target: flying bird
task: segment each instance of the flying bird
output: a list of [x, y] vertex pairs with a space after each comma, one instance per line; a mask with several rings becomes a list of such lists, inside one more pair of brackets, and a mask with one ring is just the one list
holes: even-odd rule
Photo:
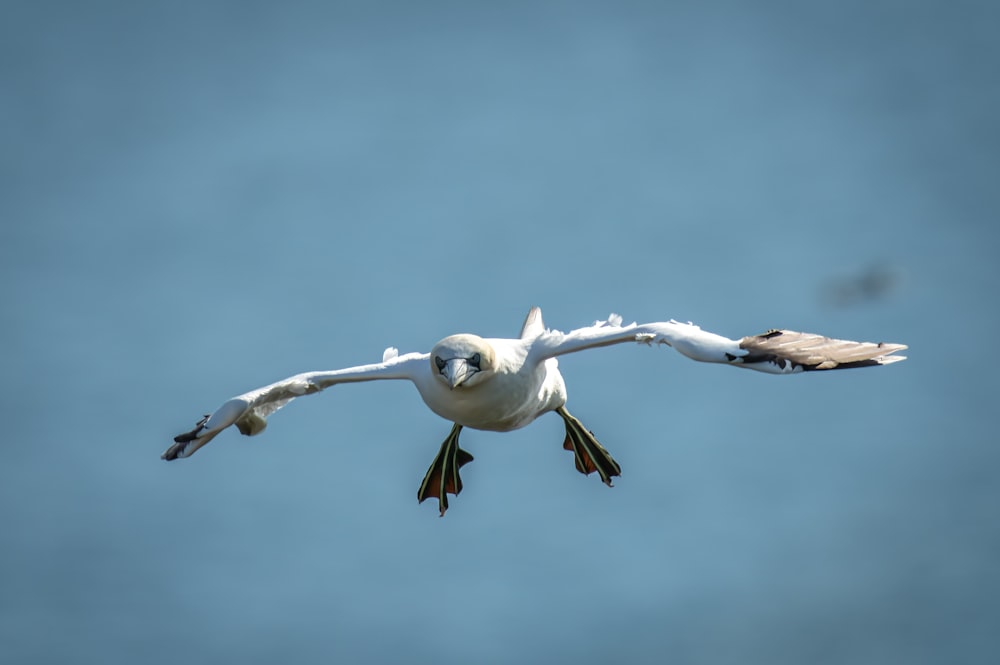
[[576, 469], [584, 474], [596, 473], [608, 487], [622, 468], [592, 433], [566, 409], [567, 390], [556, 359], [566, 354], [628, 342], [672, 347], [692, 360], [723, 364], [777, 374], [886, 365], [906, 359], [894, 352], [906, 349], [906, 345], [838, 340], [819, 335], [777, 329], [734, 340], [703, 330], [695, 324], [675, 321], [622, 325], [622, 318], [614, 313], [607, 319], [566, 333], [545, 328], [540, 308], [534, 306], [527, 315], [518, 338], [483, 338], [473, 334], [454, 334], [439, 341], [429, 353], [400, 354], [392, 346], [384, 352], [382, 362], [336, 370], [299, 374], [230, 399], [213, 413], [202, 417], [191, 431], [178, 435], [161, 459], [172, 460], [190, 456], [232, 424], [245, 436], [257, 435], [266, 428], [267, 418], [296, 397], [313, 394], [338, 384], [377, 380], [411, 380], [428, 408], [454, 424], [419, 486], [417, 500], [437, 498], [441, 517], [448, 510], [448, 494], [458, 495], [463, 490], [459, 469], [474, 458], [458, 446], [462, 428], [504, 432], [522, 428], [547, 412], [555, 412], [564, 422], [566, 434], [563, 447], [572, 452]]

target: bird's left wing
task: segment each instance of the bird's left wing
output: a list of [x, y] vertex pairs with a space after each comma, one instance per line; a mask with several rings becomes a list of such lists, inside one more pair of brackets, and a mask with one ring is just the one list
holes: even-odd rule
[[162, 459], [169, 460], [190, 456], [229, 426], [235, 425], [242, 434], [250, 436], [260, 433], [267, 425], [266, 418], [297, 397], [316, 393], [336, 384], [377, 380], [402, 379], [417, 381], [423, 373], [428, 373], [428, 353], [412, 353], [399, 356], [393, 347], [384, 352], [383, 362], [331, 371], [303, 373], [251, 391], [233, 398], [226, 402], [213, 413], [202, 418], [191, 431], [179, 435], [174, 439], [175, 443], [162, 454]]
[[628, 342], [668, 345], [689, 358], [703, 362], [721, 363], [776, 374], [783, 374], [814, 370], [838, 369], [889, 364], [906, 358], [892, 354], [908, 347], [900, 344], [857, 342], [786, 330], [772, 330], [765, 333], [734, 340], [703, 330], [695, 324], [674, 321], [622, 325], [622, 317], [612, 314], [607, 321], [599, 321], [590, 326], [565, 333], [549, 329], [533, 340], [529, 353], [539, 360], [593, 348]]

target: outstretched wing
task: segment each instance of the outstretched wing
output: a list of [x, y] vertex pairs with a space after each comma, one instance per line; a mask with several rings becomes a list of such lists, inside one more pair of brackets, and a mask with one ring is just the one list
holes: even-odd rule
[[267, 425], [266, 418], [297, 397], [316, 393], [330, 386], [340, 383], [396, 379], [416, 381], [424, 374], [429, 374], [428, 354], [412, 353], [401, 356], [396, 355], [395, 349], [387, 349], [380, 363], [324, 372], [313, 372], [296, 375], [230, 399], [213, 413], [202, 418], [191, 431], [179, 435], [174, 439], [175, 443], [162, 454], [162, 459], [169, 460], [190, 456], [229, 426], [235, 425], [242, 434], [250, 436], [260, 433]]
[[739, 343], [740, 348], [746, 354], [732, 359], [730, 363], [774, 373], [853, 368], [888, 364], [904, 360], [905, 356], [891, 355], [908, 347], [903, 344], [859, 342], [829, 338], [821, 335], [784, 330], [771, 330], [762, 334], [742, 338]]
[[667, 344], [689, 358], [704, 362], [721, 363], [771, 373], [782, 374], [813, 370], [838, 369], [888, 364], [906, 359], [893, 353], [908, 348], [901, 344], [858, 342], [830, 338], [819, 335], [783, 330], [772, 330], [762, 334], [734, 340], [704, 330], [693, 324], [674, 321], [621, 325], [621, 317], [612, 314], [608, 320], [565, 333], [549, 329], [533, 340], [530, 353], [537, 361], [587, 349], [628, 342], [651, 344]]

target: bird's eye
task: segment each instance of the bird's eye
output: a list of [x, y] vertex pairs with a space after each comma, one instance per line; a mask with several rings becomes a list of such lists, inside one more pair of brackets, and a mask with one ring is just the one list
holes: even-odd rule
[[446, 363], [440, 356], [436, 356], [435, 359], [435, 363], [439, 371], [443, 371], [446, 365]]
[[469, 359], [469, 364], [476, 369], [480, 369], [481, 358], [481, 354], [477, 352]]

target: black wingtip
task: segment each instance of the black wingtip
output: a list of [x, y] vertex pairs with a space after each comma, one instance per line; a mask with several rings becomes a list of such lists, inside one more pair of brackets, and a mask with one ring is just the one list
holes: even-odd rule
[[185, 443], [181, 442], [177, 442], [161, 454], [161, 459], [167, 461], [172, 461], [178, 458], [180, 451], [184, 449]]
[[162, 460], [171, 461], [183, 456], [183, 452], [188, 448], [187, 444], [197, 439], [204, 430], [210, 415], [206, 414], [196, 425], [192, 430], [178, 435], [174, 437], [174, 445], [170, 446], [161, 456]]

